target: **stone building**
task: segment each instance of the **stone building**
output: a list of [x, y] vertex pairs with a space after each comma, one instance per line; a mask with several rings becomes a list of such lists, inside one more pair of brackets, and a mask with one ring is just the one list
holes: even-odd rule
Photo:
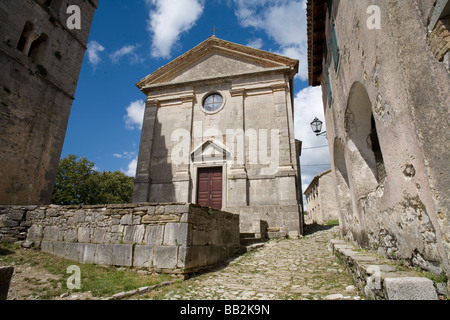
[[293, 123], [293, 77], [298, 71], [298, 61], [281, 56], [222, 40], [213, 36], [140, 81], [137, 86], [147, 97], [133, 198], [133, 202], [187, 202], [240, 214], [241, 232], [259, 236], [267, 230], [269, 237], [299, 236], [302, 227], [299, 202], [301, 198], [298, 162], [300, 143], [295, 141]]
[[[0, 4], [0, 184], [0, 204], [43, 204], [50, 203], [55, 178], [65, 136], [69, 116], [94, 14], [99, 0], [2, 0]], [[79, 16], [73, 16], [76, 12], [67, 8], [74, 4], [80, 9]], [[72, 25], [78, 17], [81, 29], [72, 29]]]
[[308, 28], [309, 80], [311, 86], [322, 86], [325, 117], [337, 198], [340, 211], [340, 224], [345, 237], [390, 258], [399, 259], [437, 274], [445, 271], [449, 276], [450, 236], [449, 214], [450, 182], [449, 114], [450, 98], [450, 78], [447, 64], [450, 46], [448, 17], [450, 6], [449, 1], [416, 0], [412, 1], [385, 0], [381, 1], [355, 0], [328, 1], [322, 0], [308, 0]]
[[305, 217], [305, 223], [310, 224], [315, 223], [323, 225], [330, 221], [339, 219], [339, 213], [335, 198], [334, 187], [334, 178], [330, 169], [315, 176], [307, 188], [304, 193], [306, 198], [308, 214]]

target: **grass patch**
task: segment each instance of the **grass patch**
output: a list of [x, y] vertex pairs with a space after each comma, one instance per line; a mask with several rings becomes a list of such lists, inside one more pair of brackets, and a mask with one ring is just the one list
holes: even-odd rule
[[[140, 274], [134, 269], [128, 268], [106, 267], [90, 264], [84, 264], [55, 256], [35, 249], [24, 249], [19, 246], [12, 244], [0, 243], [0, 265], [8, 265], [15, 266], [17, 276], [21, 278], [28, 287], [32, 288], [32, 294], [42, 299], [48, 300], [57, 297], [66, 292], [91, 292], [93, 296], [98, 298], [111, 296], [119, 292], [132, 290], [141, 287], [155, 285], [172, 279], [171, 275], [144, 275]], [[67, 287], [67, 280], [72, 274], [67, 274], [67, 268], [72, 265], [77, 265], [81, 271], [81, 290], [69, 290]], [[51, 276], [44, 277], [41, 272], [33, 275], [29, 275], [30, 271], [26, 271], [20, 272], [20, 269], [27, 270], [28, 267], [36, 268], [36, 270], [43, 270]]]
[[327, 221], [326, 225], [329, 226], [339, 226], [339, 220], [331, 220]]

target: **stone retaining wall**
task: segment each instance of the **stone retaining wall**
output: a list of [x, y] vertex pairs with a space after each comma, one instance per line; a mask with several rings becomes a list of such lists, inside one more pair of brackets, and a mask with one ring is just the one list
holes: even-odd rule
[[428, 278], [422, 277], [417, 271], [407, 268], [401, 268], [393, 264], [387, 259], [371, 254], [359, 252], [353, 245], [343, 240], [339, 240], [333, 239], [330, 244], [331, 248], [336, 256], [343, 264], [355, 283], [367, 298], [378, 300], [438, 300], [438, 293], [444, 299], [448, 296], [447, 283], [436, 283]]
[[239, 216], [233, 214], [184, 203], [154, 204], [140, 204], [111, 205], [101, 206], [20, 206], [0, 207], [0, 241], [32, 243], [43, 251], [84, 263], [146, 268], [156, 272], [177, 273], [189, 273], [221, 263], [233, 255], [239, 247]]

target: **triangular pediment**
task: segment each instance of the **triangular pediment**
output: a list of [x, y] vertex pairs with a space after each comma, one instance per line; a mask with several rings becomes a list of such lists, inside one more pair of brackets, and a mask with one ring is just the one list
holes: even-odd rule
[[140, 81], [137, 85], [143, 91], [145, 88], [168, 84], [176, 84], [237, 75], [258, 72], [280, 68], [288, 68], [292, 70], [294, 74], [298, 72], [298, 60], [292, 59], [271, 53], [222, 40], [215, 37], [211, 37], [183, 55], [177, 58]]
[[217, 161], [225, 161], [230, 159], [230, 153], [227, 149], [226, 146], [219, 142], [215, 142], [211, 140], [208, 140], [196, 148], [194, 150], [191, 154], [191, 157], [194, 162]]

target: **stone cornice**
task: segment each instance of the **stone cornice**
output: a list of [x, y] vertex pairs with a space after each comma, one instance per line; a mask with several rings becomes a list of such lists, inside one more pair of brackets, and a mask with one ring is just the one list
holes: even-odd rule
[[[268, 69], [287, 68], [295, 75], [298, 71], [299, 61], [294, 59], [252, 48], [219, 39], [215, 37], [211, 37], [189, 51], [160, 68], [140, 81], [136, 84], [139, 89], [144, 91], [150, 87], [164, 85], [164, 80], [169, 75], [179, 72], [188, 67], [203, 57], [214, 51], [219, 51], [224, 52], [228, 55], [242, 57], [244, 60], [257, 62], [268, 67]], [[167, 86], [172, 83], [166, 83]]]

